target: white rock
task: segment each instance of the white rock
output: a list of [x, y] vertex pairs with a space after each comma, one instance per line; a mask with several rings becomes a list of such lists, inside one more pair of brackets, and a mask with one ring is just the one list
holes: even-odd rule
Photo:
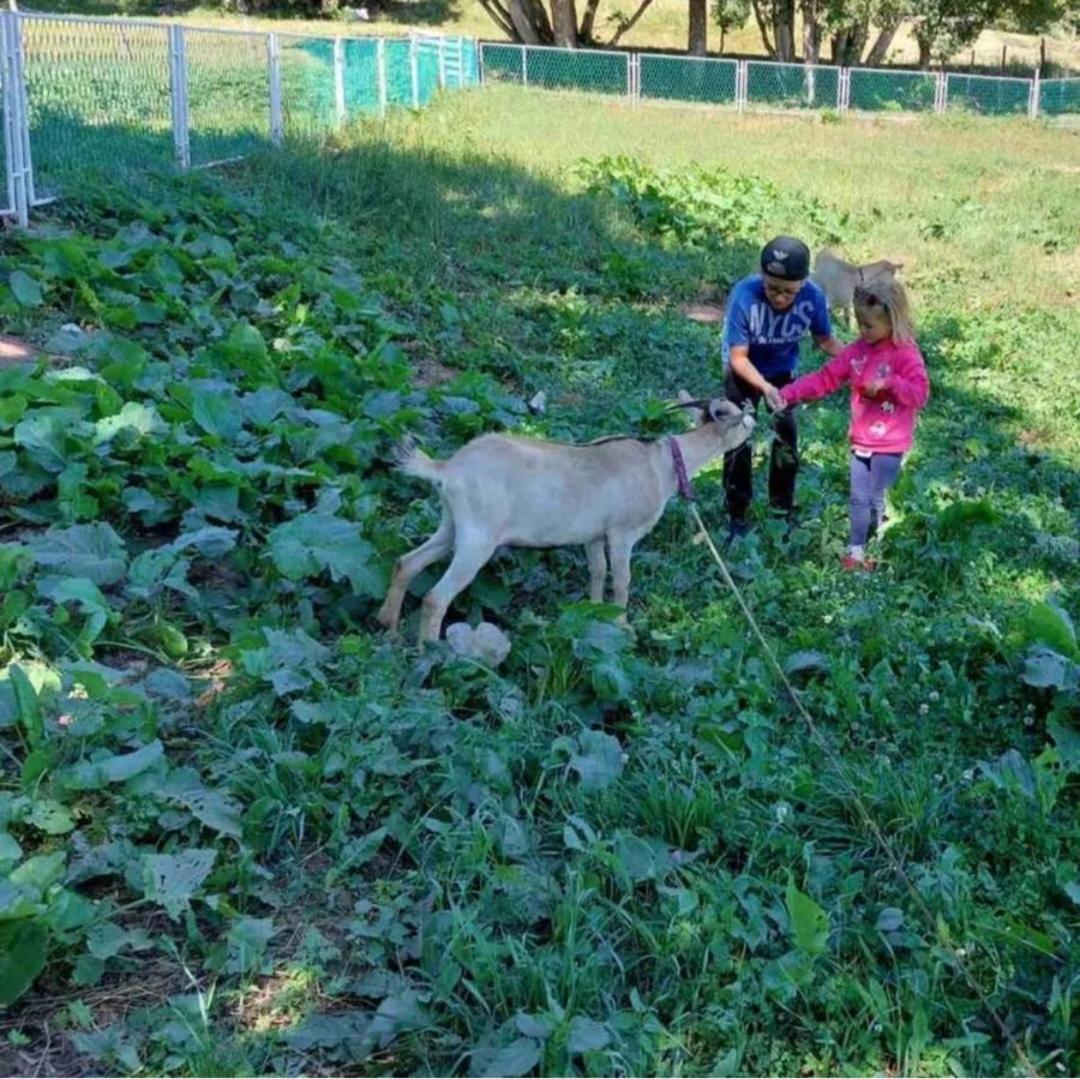
[[531, 411], [538, 414], [544, 413], [546, 409], [546, 393], [541, 390], [536, 393], [528, 403], [528, 406]]
[[455, 623], [446, 628], [446, 640], [452, 651], [461, 656], [474, 659], [493, 668], [498, 666], [507, 658], [512, 645], [506, 634], [493, 624], [482, 621], [475, 629], [466, 623]]
[[477, 658], [493, 667], [498, 667], [507, 657], [511, 649], [511, 642], [508, 636], [495, 625], [487, 622], [482, 622], [475, 628], [473, 640]]

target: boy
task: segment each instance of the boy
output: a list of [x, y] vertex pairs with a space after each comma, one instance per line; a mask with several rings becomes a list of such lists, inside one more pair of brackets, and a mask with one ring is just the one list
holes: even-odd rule
[[[832, 357], [844, 347], [833, 335], [825, 295], [815, 283], [809, 281], [810, 251], [801, 240], [781, 235], [766, 244], [761, 253], [761, 270], [739, 281], [732, 290], [727, 307], [722, 345], [726, 397], [741, 407], [749, 401], [756, 412], [758, 402], [763, 396], [774, 417], [775, 438], [771, 450], [768, 488], [771, 508], [790, 518], [794, 511], [794, 490], [798, 466], [796, 422], [792, 413], [784, 411], [779, 389], [793, 380], [798, 361], [800, 340], [809, 332], [817, 346]], [[723, 475], [729, 518], [729, 541], [748, 531], [746, 515], [752, 500], [752, 448], [749, 440], [725, 457]]]

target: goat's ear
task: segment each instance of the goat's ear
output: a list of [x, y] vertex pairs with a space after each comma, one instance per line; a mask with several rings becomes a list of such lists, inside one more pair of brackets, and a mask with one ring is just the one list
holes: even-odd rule
[[[705, 420], [705, 413], [699, 408], [689, 406], [686, 410], [694, 426], [700, 426]], [[695, 400], [686, 390], [680, 389], [676, 396], [677, 403], [681, 405], [685, 405]]]

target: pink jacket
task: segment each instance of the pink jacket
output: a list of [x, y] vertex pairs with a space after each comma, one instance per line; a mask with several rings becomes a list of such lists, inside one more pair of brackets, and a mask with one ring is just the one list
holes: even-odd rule
[[[785, 403], [790, 405], [820, 398], [832, 393], [849, 381], [852, 389], [850, 439], [854, 449], [887, 453], [904, 453], [912, 447], [917, 412], [928, 402], [929, 381], [921, 354], [913, 341], [897, 344], [887, 339], [874, 345], [858, 340], [845, 348], [817, 371], [796, 380], [780, 390]], [[878, 397], [863, 396], [863, 388], [873, 380], [884, 382], [884, 389]]]

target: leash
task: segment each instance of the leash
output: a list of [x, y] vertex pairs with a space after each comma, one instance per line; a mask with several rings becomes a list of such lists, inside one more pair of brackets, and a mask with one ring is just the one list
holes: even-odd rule
[[894, 871], [902, 881], [919, 911], [934, 929], [938, 944], [947, 952], [1031, 1079], [1039, 1079], [1039, 1073], [1022, 1047], [1015, 1039], [957, 951], [948, 939], [941, 925], [917, 890], [899, 858], [866, 807], [848, 776], [842, 763], [820, 731], [775, 655], [723, 559], [702, 519], [696, 503], [689, 500], [690, 512], [699, 531], [694, 542], [703, 541], [735, 598], [773, 670], [779, 678], [810, 732], [812, 739], [831, 765], [855, 808]]

